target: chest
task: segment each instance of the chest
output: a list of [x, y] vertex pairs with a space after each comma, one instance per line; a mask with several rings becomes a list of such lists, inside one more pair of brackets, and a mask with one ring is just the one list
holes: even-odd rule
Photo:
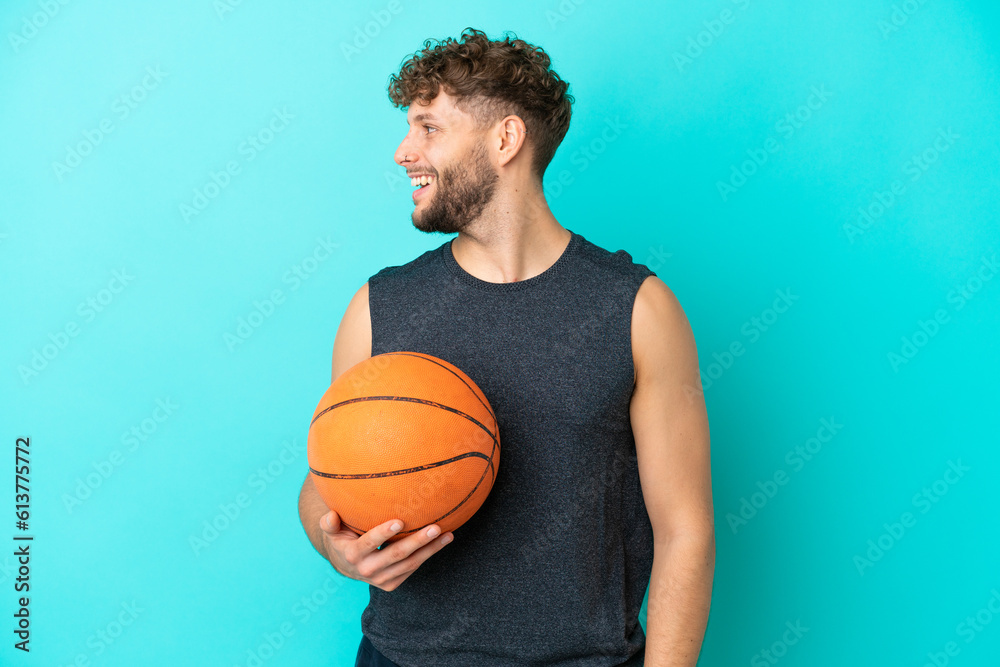
[[494, 408], [501, 426], [521, 422], [533, 423], [560, 422], [587, 431], [626, 427], [629, 405], [634, 385], [634, 367], [631, 348], [631, 304], [609, 299], [592, 299], [568, 305], [564, 299], [547, 305], [529, 301], [473, 304], [467, 300], [442, 298], [400, 305], [391, 312], [371, 313], [376, 332], [372, 354], [394, 351], [424, 352], [445, 359], [465, 371], [481, 388]]

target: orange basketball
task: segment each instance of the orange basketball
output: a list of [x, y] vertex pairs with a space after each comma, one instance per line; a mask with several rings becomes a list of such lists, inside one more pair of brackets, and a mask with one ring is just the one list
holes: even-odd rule
[[374, 356], [348, 369], [327, 389], [316, 409], [308, 432], [307, 454], [311, 477], [328, 507], [339, 513], [343, 526], [359, 535], [395, 517], [404, 521], [403, 529], [386, 541], [391, 543], [435, 523], [441, 527], [441, 535], [462, 525], [482, 506], [496, 479], [500, 452], [499, 430], [494, 413], [481, 389], [460, 369], [440, 358], [417, 352], [394, 352]]

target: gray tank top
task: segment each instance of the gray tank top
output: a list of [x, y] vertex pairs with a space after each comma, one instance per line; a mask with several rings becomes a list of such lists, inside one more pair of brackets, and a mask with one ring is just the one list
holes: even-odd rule
[[653, 533], [641, 492], [629, 408], [634, 382], [630, 314], [642, 280], [655, 273], [622, 250], [611, 253], [570, 230], [572, 240], [554, 265], [539, 275], [514, 283], [488, 283], [466, 272], [454, 259], [449, 241], [403, 265], [386, 267], [368, 279], [373, 355], [409, 350], [437, 356], [459, 367], [484, 391], [498, 419], [501, 452], [494, 486], [481, 508], [466, 524], [454, 530], [454, 541], [433, 555], [392, 592], [370, 586], [370, 600], [361, 617], [362, 631], [379, 651], [402, 667], [464, 667], [525, 665], [600, 666], [644, 664], [645, 633], [637, 620], [650, 577], [653, 555]]

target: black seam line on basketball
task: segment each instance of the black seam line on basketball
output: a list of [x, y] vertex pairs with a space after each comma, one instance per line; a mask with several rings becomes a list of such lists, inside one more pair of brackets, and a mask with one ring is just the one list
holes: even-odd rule
[[460, 376], [451, 369], [445, 366], [437, 361], [418, 354], [406, 352], [394, 352], [390, 353], [385, 353], [391, 356], [396, 356], [401, 355], [417, 357], [439, 366], [450, 373], [451, 373], [470, 389], [470, 390], [477, 399], [490, 414], [496, 423], [496, 417], [491, 407], [480, 398], [478, 393]]
[[[494, 456], [499, 445], [494, 440], [494, 446], [492, 447], [488, 461], [488, 468], [491, 472], [494, 483], [496, 478], [496, 473], [494, 467]], [[485, 477], [485, 469], [483, 474]]]
[[469, 452], [444, 460], [405, 469], [374, 473], [344, 474], [320, 472], [309, 466], [310, 471], [322, 477], [334, 479], [368, 479], [393, 476], [418, 472], [454, 462], [469, 457], [476, 457], [481, 458], [489, 462], [491, 458], [480, 452]]
[[[480, 478], [475, 485], [466, 496], [454, 507], [443, 515], [424, 525], [411, 530], [402, 531], [397, 534], [408, 534], [420, 531], [428, 525], [439, 522], [454, 512], [466, 503], [481, 485], [487, 469], [493, 470], [493, 462], [492, 456], [487, 459], [488, 463], [483, 472]], [[355, 532], [359, 534], [365, 532], [358, 528], [342, 522], [346, 526], [347, 526]], [[317, 474], [324, 474], [318, 473], [310, 467], [311, 471]]]
[[494, 468], [494, 456], [497, 450], [500, 446], [495, 437], [494, 439], [494, 444], [491, 450], [489, 458], [489, 467], [491, 471], [493, 478], [494, 483], [496, 479], [496, 472]]
[[341, 525], [359, 534], [366, 532], [357, 527], [349, 524], [341, 519]]
[[496, 423], [496, 417], [492, 409], [488, 404], [483, 402], [476, 391], [460, 376], [452, 370], [437, 361], [418, 354], [407, 352], [393, 352], [389, 353], [384, 353], [390, 356], [394, 356], [401, 355], [417, 357], [441, 367], [454, 375], [469, 388], [479, 401], [488, 411]]
[[[342, 526], [344, 526], [350, 529], [359, 535], [363, 534], [365, 531], [358, 527], [348, 524], [342, 520], [341, 522]], [[420, 531], [424, 527], [431, 524], [425, 524], [425, 526], [419, 527], [409, 530], [402, 530], [397, 533], [397, 535], [405, 535], [414, 533]]]
[[471, 456], [482, 458], [487, 461], [487, 465], [480, 479], [480, 484], [487, 468], [491, 473], [494, 484], [496, 479], [496, 472], [494, 462], [494, 458], [498, 445], [495, 441], [489, 457], [479, 452], [471, 452], [446, 460], [414, 468], [381, 473], [359, 474], [354, 475], [348, 474], [325, 473], [308, 466], [310, 471], [322, 477], [336, 479], [362, 479], [384, 477], [410, 473], [438, 466]]
[[493, 451], [491, 451], [491, 454], [488, 460], [488, 464], [484, 469], [479, 481], [476, 485], [476, 489], [480, 485], [485, 477], [487, 469], [491, 472], [493, 478], [494, 484], [496, 475], [495, 474], [493, 458]]
[[316, 415], [310, 424], [310, 428], [318, 419], [328, 412], [338, 407], [359, 402], [370, 401], [399, 401], [412, 402], [439, 408], [453, 413], [463, 417], [469, 420], [477, 425], [491, 437], [495, 446], [500, 446], [497, 442], [497, 438], [486, 426], [470, 415], [462, 411], [449, 406], [425, 399], [401, 396], [368, 396], [354, 398], [339, 402], [327, 407], [323, 411]]
[[[424, 360], [439, 366], [453, 375], [466, 385], [481, 404], [489, 413], [492, 418], [494, 423], [498, 425], [496, 416], [490, 405], [484, 403], [477, 392], [459, 375], [453, 370], [427, 355], [416, 353], [401, 351], [397, 352], [382, 353], [388, 356], [410, 356]], [[489, 429], [470, 416], [467, 417], [471, 419], [490, 434], [494, 442], [494, 449], [500, 447], [497, 441], [497, 434], [492, 433]], [[337, 406], [330, 406], [312, 420], [310, 426], [323, 414], [328, 410]], [[452, 410], [454, 409], [441, 405], [441, 407]]]
[[496, 449], [499, 445], [495, 443], [494, 449], [491, 453], [489, 460], [490, 469], [494, 484], [495, 483], [496, 477], [496, 471], [494, 467], [494, 456]]
[[457, 505], [443, 515], [430, 522], [431, 523], [437, 523], [448, 516], [453, 513], [459, 508], [464, 505], [480, 486], [485, 475], [486, 466], [484, 467], [484, 471], [480, 479], [473, 488], [469, 492], [466, 497], [461, 500]]
[[[492, 468], [494, 459], [490, 458], [488, 463], [483, 469], [483, 474], [479, 476], [479, 480], [469, 493], [456, 505], [442, 515], [430, 522], [411, 530], [404, 530], [397, 534], [402, 535], [409, 533], [413, 533], [422, 530], [433, 523], [437, 523], [450, 514], [452, 514], [460, 507], [469, 501], [472, 496], [479, 488], [482, 484], [488, 468]], [[355, 531], [360, 533], [361, 531]]]
[[[341, 520], [341, 525], [348, 528], [359, 535], [363, 534], [365, 531], [358, 527], [347, 523]], [[419, 531], [423, 527], [419, 527], [414, 529], [408, 530], [402, 530], [396, 535], [404, 535], [414, 533]]]

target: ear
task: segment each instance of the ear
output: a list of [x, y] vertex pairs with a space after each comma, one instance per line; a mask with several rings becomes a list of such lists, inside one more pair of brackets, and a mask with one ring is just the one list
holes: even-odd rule
[[512, 160], [522, 149], [526, 141], [527, 130], [522, 119], [515, 115], [510, 115], [502, 120], [499, 124], [496, 137], [498, 149], [498, 166], [502, 167]]

